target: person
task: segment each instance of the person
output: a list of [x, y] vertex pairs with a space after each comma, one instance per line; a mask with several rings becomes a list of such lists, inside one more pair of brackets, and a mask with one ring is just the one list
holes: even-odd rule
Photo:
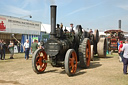
[[0, 60], [2, 60], [2, 41], [0, 39]]
[[93, 32], [91, 28], [89, 32], [89, 33], [93, 34]]
[[60, 29], [60, 25], [58, 23], [57, 25], [57, 29]]
[[119, 50], [118, 49], [119, 57], [119, 61], [122, 62], [123, 55], [123, 51], [121, 51], [122, 46], [123, 48], [123, 43], [124, 42], [120, 41]]
[[5, 51], [7, 47], [5, 42], [6, 41], [2, 40], [2, 49], [3, 47], [2, 52], [3, 60], [5, 60]]
[[119, 38], [117, 42], [118, 50], [119, 50], [120, 43]]
[[63, 28], [63, 24], [61, 22], [60, 27], [62, 30]]
[[70, 25], [70, 28], [71, 26], [70, 31], [72, 33], [76, 33], [74, 31], [74, 27], [72, 22]]
[[123, 44], [123, 46], [121, 50], [122, 52], [123, 50], [123, 73], [126, 74], [127, 74], [127, 70], [128, 62], [128, 44]]
[[19, 54], [20, 52], [20, 42], [19, 40], [17, 44], [18, 52]]
[[127, 44], [128, 42], [127, 40], [125, 40], [125, 44]]
[[36, 38], [31, 46], [31, 53], [33, 54], [38, 48], [38, 46], [39, 48]]
[[29, 41], [27, 38], [25, 44], [24, 42], [24, 46], [25, 58], [26, 60], [29, 59], [29, 48], [30, 50]]
[[10, 52], [10, 59], [13, 59], [14, 51], [14, 45], [13, 41], [10, 41], [10, 43], [8, 47]]

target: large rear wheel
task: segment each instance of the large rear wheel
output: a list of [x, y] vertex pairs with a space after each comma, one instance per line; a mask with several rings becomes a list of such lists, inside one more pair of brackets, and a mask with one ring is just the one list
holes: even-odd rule
[[84, 68], [88, 68], [90, 66], [91, 54], [91, 49], [90, 40], [88, 38], [84, 38], [84, 39], [80, 45], [79, 48], [79, 57], [80, 63], [80, 67]]
[[68, 76], [70, 76], [74, 75], [77, 69], [77, 57], [76, 53], [74, 49], [70, 49], [66, 52], [65, 61], [65, 70]]
[[44, 72], [47, 66], [47, 61], [46, 63], [47, 59], [47, 56], [44, 50], [42, 49], [38, 49], [34, 52], [32, 60], [32, 65], [33, 71], [37, 73], [37, 74], [42, 73]]

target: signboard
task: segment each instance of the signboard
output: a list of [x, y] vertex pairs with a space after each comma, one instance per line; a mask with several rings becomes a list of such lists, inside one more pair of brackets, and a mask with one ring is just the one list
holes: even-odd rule
[[41, 26], [41, 22], [31, 21], [19, 18], [8, 16], [6, 16], [0, 15], [0, 32], [11, 33], [27, 34], [31, 34], [40, 35]]

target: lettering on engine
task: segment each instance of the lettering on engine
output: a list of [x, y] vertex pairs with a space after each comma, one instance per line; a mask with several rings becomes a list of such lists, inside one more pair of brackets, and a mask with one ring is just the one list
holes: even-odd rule
[[51, 45], [57, 45], [59, 43], [48, 43]]

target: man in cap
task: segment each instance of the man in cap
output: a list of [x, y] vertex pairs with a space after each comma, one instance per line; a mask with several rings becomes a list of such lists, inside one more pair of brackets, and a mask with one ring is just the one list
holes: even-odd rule
[[70, 25], [70, 32], [72, 33], [76, 33], [74, 31], [74, 27], [72, 22]]

